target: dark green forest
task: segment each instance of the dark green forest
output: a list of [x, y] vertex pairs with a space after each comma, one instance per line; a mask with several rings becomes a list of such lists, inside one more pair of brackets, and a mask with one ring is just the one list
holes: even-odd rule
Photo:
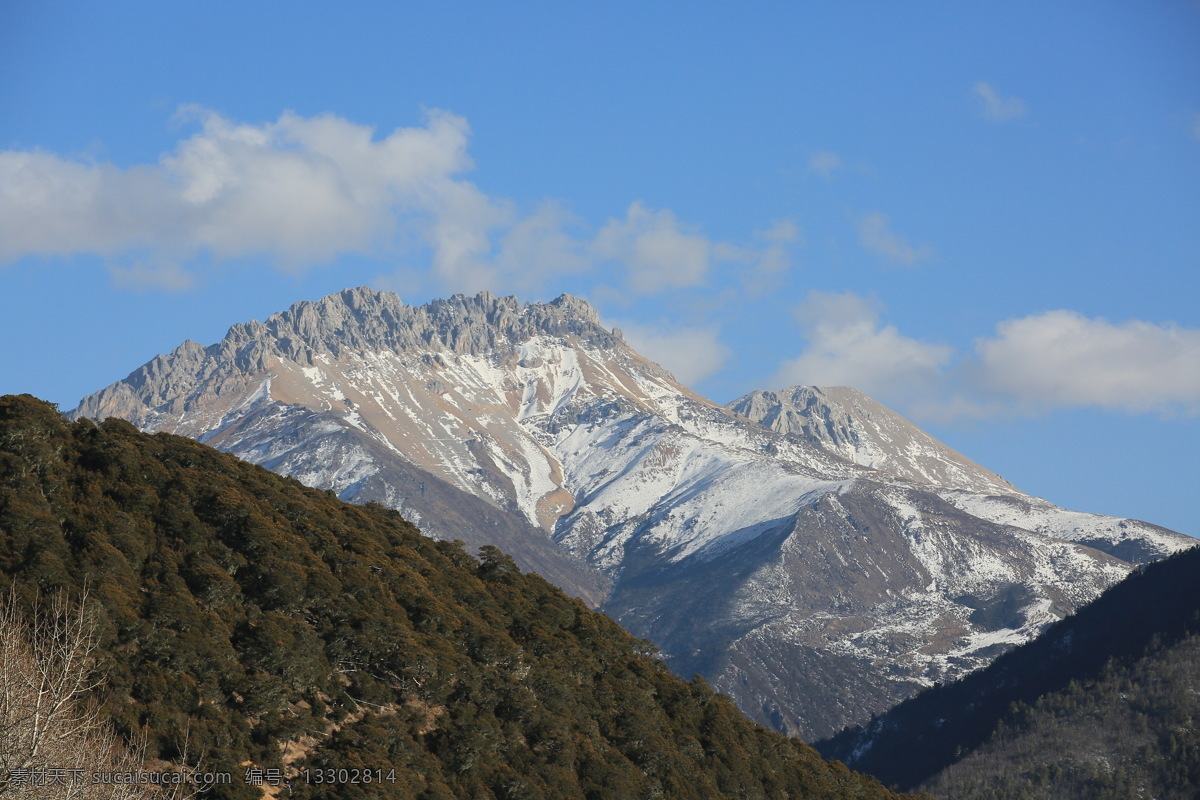
[[1120, 800], [1147, 796], [1163, 800], [1192, 800], [1200, 795], [1200, 740], [1194, 728], [1200, 717], [1200, 636], [1193, 634], [1169, 647], [1152, 647], [1145, 657], [1128, 664], [1110, 662], [1097, 680], [1071, 683], [1065, 689], [1040, 698], [1033, 706], [1017, 705], [984, 745], [925, 784], [936, 796], [961, 800], [1023, 800], [1036, 798], [1086, 800]]
[[248, 765], [294, 775], [304, 769], [370, 770], [383, 782], [315, 784], [293, 779], [289, 798], [454, 798], [622, 800], [637, 798], [876, 798], [894, 796], [873, 779], [821, 759], [812, 748], [751, 723], [700, 680], [680, 681], [656, 657], [653, 648], [535, 575], [521, 573], [505, 554], [486, 547], [476, 559], [456, 543], [430, 540], [390, 509], [352, 505], [187, 439], [166, 434], [144, 435], [122, 420], [66, 422], [51, 406], [27, 395], [0, 397], [0, 591], [14, 590], [22, 605], [62, 590], [86, 596], [97, 627], [102, 684], [93, 698], [123, 736], [146, 735], [148, 757], [171, 762], [186, 759], [239, 778], [206, 796], [234, 800], [261, 797], [261, 790], [240, 780]]
[[927, 690], [866, 725], [815, 745], [824, 754], [880, 777], [888, 785], [926, 788], [940, 797], [988, 800], [1029, 800], [1033, 798], [1111, 799], [1133, 797], [1200, 798], [1200, 638], [1200, 547], [1145, 566], [1033, 641], [1000, 657], [988, 667], [954, 683]]

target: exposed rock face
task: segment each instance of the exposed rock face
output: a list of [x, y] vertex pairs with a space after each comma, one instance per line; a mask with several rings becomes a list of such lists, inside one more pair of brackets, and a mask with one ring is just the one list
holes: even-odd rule
[[696, 395], [600, 325], [590, 305], [566, 295], [548, 304], [526, 304], [485, 294], [410, 307], [391, 294], [356, 288], [233, 329], [208, 349], [189, 342], [80, 403], [76, 416], [124, 416], [145, 430], [182, 433], [356, 501], [372, 500], [400, 509], [432, 535], [499, 544], [529, 568], [603, 607], [636, 635], [654, 638], [682, 674], [702, 673], [756, 719], [803, 736], [824, 735], [883, 710], [921, 687], [982, 665], [1127, 574], [1132, 564], [1192, 545], [1190, 538], [1141, 523], [1064, 511], [1021, 492], [854, 390], [804, 388], [750, 395], [726, 409]]
[[726, 406], [732, 411], [774, 431], [795, 436], [849, 460], [901, 479], [978, 493], [1015, 494], [1015, 488], [1005, 480], [941, 443], [894, 412], [854, 388], [798, 386], [780, 391], [755, 391]]

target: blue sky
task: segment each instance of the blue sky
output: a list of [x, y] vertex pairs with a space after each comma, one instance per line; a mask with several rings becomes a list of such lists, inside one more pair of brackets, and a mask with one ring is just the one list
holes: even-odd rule
[[482, 289], [542, 301], [566, 291], [587, 298], [636, 345], [714, 401], [798, 383], [856, 385], [1026, 490], [1071, 508], [1130, 516], [1200, 535], [1196, 456], [1200, 443], [1200, 10], [1198, 2], [914, 3], [621, 3], [0, 3], [0, 392], [30, 392], [66, 407], [188, 338], [211, 344], [232, 324], [361, 283], [396, 291], [409, 302]]

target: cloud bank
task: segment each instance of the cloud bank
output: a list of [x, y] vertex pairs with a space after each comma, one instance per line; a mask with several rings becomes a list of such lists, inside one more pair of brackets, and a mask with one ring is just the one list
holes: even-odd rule
[[1101, 318], [1089, 318], [1072, 311], [1058, 310], [1000, 322], [993, 336], [977, 340], [974, 356], [979, 366], [978, 389], [1008, 396], [1018, 408], [1037, 410], [1062, 407], [1091, 406], [1134, 413], [1148, 412], [1200, 414], [1200, 331], [1136, 320], [1115, 324]]
[[275, 122], [259, 125], [238, 125], [213, 112], [190, 107], [181, 113], [200, 122], [201, 129], [157, 162], [122, 169], [110, 164], [75, 162], [49, 153], [7, 151], [0, 156], [0, 261], [32, 256], [152, 254], [141, 266], [127, 273], [149, 275], [204, 254], [220, 259], [266, 254], [289, 270], [327, 261], [339, 253], [375, 251], [386, 244], [409, 215], [425, 217], [420, 232], [446, 268], [478, 249], [477, 232], [502, 223], [510, 212], [455, 176], [472, 166], [465, 149], [469, 132], [465, 119], [443, 112], [430, 112], [424, 127], [401, 128], [382, 139], [374, 139], [372, 129], [329, 115], [307, 118], [286, 112]]
[[796, 318], [809, 347], [799, 356], [783, 363], [773, 380], [774, 385], [794, 385], [799, 384], [852, 386], [867, 393], [893, 398], [902, 398], [938, 380], [941, 368], [947, 363], [953, 352], [949, 346], [921, 342], [901, 335], [894, 326], [880, 324], [879, 306], [868, 299], [852, 293], [827, 293], [813, 291], [796, 310]]
[[635, 351], [668, 369], [685, 385], [692, 386], [718, 372], [732, 355], [731, 349], [719, 340], [719, 330], [712, 328], [678, 327], [666, 325], [655, 326], [631, 321], [605, 321], [606, 327], [618, 327]]
[[328, 114], [307, 118], [287, 111], [272, 123], [240, 124], [209, 110], [187, 106], [179, 115], [200, 128], [156, 162], [125, 167], [70, 159], [39, 151], [0, 151], [0, 265], [28, 257], [105, 256], [118, 286], [184, 290], [194, 285], [199, 263], [263, 256], [285, 271], [297, 272], [346, 254], [385, 256], [419, 253], [438, 288], [455, 291], [536, 289], [565, 274], [581, 274], [618, 261], [623, 291], [642, 296], [705, 283], [715, 265], [731, 264], [772, 269], [785, 262], [784, 237], [774, 236], [745, 248], [711, 240], [695, 227], [679, 221], [672, 211], [632, 202], [621, 219], [612, 219], [595, 233], [558, 203], [547, 203], [523, 215], [511, 201], [490, 196], [462, 176], [474, 166], [467, 152], [470, 130], [465, 119], [444, 111], [429, 111], [421, 126], [399, 128], [379, 138], [374, 129]]
[[806, 345], [799, 357], [784, 361], [772, 381], [777, 386], [804, 384], [853, 386], [922, 417], [979, 417], [1019, 414], [1037, 414], [1058, 409], [1092, 407], [1127, 413], [1200, 415], [1200, 330], [1134, 320], [1118, 324], [1062, 309], [1001, 321], [990, 335], [977, 339], [971, 352], [956, 354], [949, 345], [918, 341], [881, 322], [881, 308], [860, 295], [811, 292], [795, 311]]
[[682, 226], [670, 210], [655, 211], [645, 208], [641, 202], [633, 202], [623, 220], [611, 219], [600, 231], [594, 242], [594, 250], [601, 259], [620, 263], [628, 270], [631, 287], [640, 294], [660, 292], [669, 289], [700, 285], [704, 282], [716, 252], [716, 246], [694, 228]]
[[[512, 201], [490, 196], [462, 176], [474, 166], [468, 154], [470, 129], [463, 117], [431, 110], [419, 126], [398, 128], [385, 135], [331, 114], [305, 118], [289, 112], [266, 124], [242, 124], [191, 106], [180, 113], [199, 128], [156, 162], [121, 167], [36, 151], [0, 151], [0, 265], [28, 257], [103, 256], [117, 286], [183, 292], [195, 285], [199, 270], [220, 260], [264, 256], [284, 271], [300, 271], [348, 253], [387, 256], [418, 253], [438, 288], [456, 291], [539, 289], [568, 275], [598, 274], [613, 297], [652, 297], [711, 285], [735, 275], [748, 298], [768, 291], [791, 264], [790, 251], [803, 243], [797, 226], [781, 219], [740, 245], [714, 240], [667, 209], [637, 201], [596, 229], [552, 201], [523, 214]], [[1131, 413], [1200, 414], [1200, 330], [1136, 320], [1115, 323], [1061, 309], [1005, 320], [967, 352], [906, 336], [883, 320], [883, 308], [860, 295], [812, 292], [795, 312], [804, 343], [797, 356], [780, 363], [775, 384], [847, 384], [908, 408], [959, 416], [1025, 413], [1089, 406]], [[624, 324], [631, 343], [690, 383], [710, 377], [731, 357], [716, 329]], [[857, 221], [860, 244], [888, 261], [912, 265], [932, 255], [931, 247], [912, 244], [894, 232], [887, 214], [872, 212]], [[999, 122], [1024, 113], [1024, 105], [980, 82], [975, 88], [986, 116]], [[809, 165], [819, 172], [839, 169], [836, 154], [820, 153]]]

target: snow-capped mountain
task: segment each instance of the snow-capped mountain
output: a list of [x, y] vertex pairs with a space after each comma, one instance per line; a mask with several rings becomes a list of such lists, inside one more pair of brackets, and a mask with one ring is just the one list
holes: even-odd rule
[[567, 295], [542, 305], [484, 294], [407, 307], [396, 295], [357, 288], [296, 306], [265, 321], [235, 325], [222, 341], [207, 348], [188, 342], [82, 402], [75, 416], [124, 416], [145, 430], [186, 434], [351, 500], [380, 502], [401, 510], [433, 535], [499, 544], [522, 563], [607, 610], [635, 634], [653, 639], [682, 674], [701, 673], [759, 720], [804, 736], [825, 735], [884, 709], [922, 686], [970, 671], [1090, 599], [1142, 561], [1190, 546], [1192, 539], [1143, 523], [1068, 512], [1026, 495], [854, 390], [806, 388], [750, 395], [725, 409], [697, 395], [631, 349], [617, 330], [605, 330], [588, 304]]
[[890, 409], [853, 388], [799, 386], [777, 392], [755, 391], [725, 406], [736, 413], [773, 430], [799, 438], [836, 455], [910, 483], [928, 485], [938, 496], [971, 515], [1002, 525], [1014, 525], [1059, 539], [1087, 545], [1133, 563], [1144, 563], [1175, 551], [1179, 534], [1135, 520], [1064, 510], [1042, 499], [1025, 495], [999, 476], [944, 445]]
[[1011, 484], [933, 438], [893, 411], [853, 388], [800, 386], [780, 391], [755, 391], [725, 406], [736, 413], [774, 431], [799, 437], [816, 446], [854, 462], [902, 479], [976, 493], [1009, 495], [1018, 493]]

